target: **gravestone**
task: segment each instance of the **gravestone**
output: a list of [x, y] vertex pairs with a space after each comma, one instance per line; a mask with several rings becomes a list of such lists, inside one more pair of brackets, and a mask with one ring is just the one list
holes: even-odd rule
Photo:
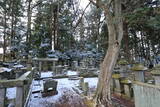
[[44, 81], [44, 85], [43, 83], [44, 88], [44, 92], [47, 92], [51, 90], [53, 91], [57, 91], [57, 81], [56, 81], [52, 79], [47, 79], [45, 80]]
[[57, 88], [57, 84], [58, 82], [52, 79], [46, 79], [45, 81], [44, 79], [43, 85], [43, 89], [42, 96], [45, 97], [54, 95], [58, 93]]
[[123, 84], [124, 88], [124, 93], [127, 98], [131, 98], [133, 93], [132, 92], [132, 83], [129, 79], [125, 79], [120, 82]]
[[148, 69], [141, 64], [136, 64], [130, 69], [133, 71], [135, 75], [135, 79], [136, 81], [145, 82], [144, 72]]
[[118, 65], [120, 69], [119, 70], [120, 76], [123, 77], [128, 77], [128, 73], [130, 72], [127, 72], [128, 68], [128, 62], [124, 59], [122, 59], [118, 61]]
[[155, 81], [155, 85], [160, 85], [160, 65], [155, 66], [151, 71], [152, 76], [153, 75]]
[[121, 80], [121, 78], [119, 74], [113, 74], [112, 77], [115, 84], [115, 88], [114, 89], [117, 93], [121, 93], [122, 91], [122, 87], [120, 82]]

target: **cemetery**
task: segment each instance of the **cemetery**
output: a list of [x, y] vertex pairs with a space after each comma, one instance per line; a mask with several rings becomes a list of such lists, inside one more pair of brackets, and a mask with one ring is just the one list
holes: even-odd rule
[[160, 0], [0, 0], [0, 107], [159, 107], [160, 105], [160, 32]]

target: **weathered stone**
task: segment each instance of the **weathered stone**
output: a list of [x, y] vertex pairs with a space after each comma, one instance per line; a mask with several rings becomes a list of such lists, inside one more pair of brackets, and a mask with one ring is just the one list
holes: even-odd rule
[[5, 107], [5, 98], [6, 92], [5, 88], [0, 88], [0, 107]]
[[112, 77], [114, 80], [115, 84], [115, 88], [114, 89], [117, 93], [121, 93], [122, 89], [121, 88], [121, 83], [120, 82], [121, 78], [119, 74], [113, 74]]
[[69, 78], [67, 79], [72, 80], [78, 80], [80, 78], [76, 75], [72, 75], [67, 77]]
[[56, 81], [52, 79], [46, 79], [48, 80], [44, 80], [44, 85], [43, 83], [44, 89], [43, 91], [45, 92], [50, 91], [57, 91], [57, 81]]
[[81, 89], [84, 83], [84, 78], [82, 77], [80, 77], [79, 85]]
[[16, 96], [16, 107], [23, 107], [24, 101], [23, 103], [24, 99], [24, 95], [23, 97], [24, 92], [23, 94], [24, 90], [24, 88], [22, 87], [17, 87]]
[[82, 88], [84, 92], [84, 96], [85, 94], [87, 97], [89, 89], [89, 85], [88, 82], [85, 82], [83, 88]]
[[160, 85], [160, 65], [155, 66], [151, 71], [152, 76], [153, 75], [155, 82], [156, 85]]
[[134, 93], [135, 103], [135, 107], [159, 107], [160, 103], [160, 87], [155, 85], [148, 84], [140, 82], [134, 82], [134, 88], [133, 86]]
[[144, 74], [144, 72], [148, 69], [141, 64], [136, 64], [130, 69], [134, 72], [135, 76], [135, 80], [137, 81], [144, 82], [145, 81]]
[[120, 82], [123, 84], [124, 88], [124, 94], [127, 96], [125, 97], [131, 98], [132, 96], [132, 91], [131, 86], [132, 82], [130, 80], [126, 79], [125, 79]]

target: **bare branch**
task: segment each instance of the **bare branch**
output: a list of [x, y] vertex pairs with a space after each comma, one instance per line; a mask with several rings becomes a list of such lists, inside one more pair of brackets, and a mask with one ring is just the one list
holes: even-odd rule
[[85, 8], [81, 16], [75, 26], [75, 27], [72, 28], [76, 29], [77, 25], [78, 26], [82, 19], [84, 15], [86, 10], [91, 3], [90, 1], [87, 6]]

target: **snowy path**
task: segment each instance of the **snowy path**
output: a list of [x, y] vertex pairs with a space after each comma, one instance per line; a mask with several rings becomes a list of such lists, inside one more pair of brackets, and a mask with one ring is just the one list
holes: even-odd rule
[[[80, 99], [79, 100], [81, 99], [82, 100], [78, 94], [73, 90], [73, 88], [78, 90], [80, 91], [77, 86], [79, 85], [79, 80], [68, 80], [68, 78], [64, 78], [62, 79], [56, 79], [54, 80], [58, 81], [58, 88], [57, 86], [58, 93], [57, 95], [46, 97], [42, 97], [41, 93], [38, 93], [32, 94], [31, 99], [29, 103], [30, 106], [28, 107], [54, 107], [58, 106], [54, 104], [61, 104], [66, 102], [62, 100], [69, 100], [70, 103], [77, 102], [72, 100]], [[97, 80], [99, 79], [96, 78], [85, 78], [84, 80], [85, 82], [89, 82], [89, 87], [91, 88], [95, 88], [97, 84]], [[42, 84], [42, 80], [38, 81], [33, 81], [34, 86], [33, 86], [32, 90], [36, 91], [37, 90], [42, 90], [41, 86]], [[75, 106], [72, 107], [76, 107], [76, 106], [76, 104], [71, 104]], [[68, 107], [67, 105], [66, 107]]]

